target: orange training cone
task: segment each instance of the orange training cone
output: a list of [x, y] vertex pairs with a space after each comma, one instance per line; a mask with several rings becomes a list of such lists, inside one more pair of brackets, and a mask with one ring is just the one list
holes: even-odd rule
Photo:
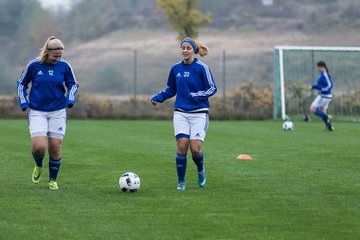
[[244, 154], [240, 154], [239, 157], [238, 155], [236, 159], [239, 160], [252, 160], [252, 158], [248, 155]]

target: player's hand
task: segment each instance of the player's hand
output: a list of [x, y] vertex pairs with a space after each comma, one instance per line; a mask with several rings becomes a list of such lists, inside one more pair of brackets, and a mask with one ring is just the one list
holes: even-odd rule
[[21, 109], [22, 111], [26, 111], [27, 110], [29, 106], [27, 102], [23, 104], [21, 104]]
[[159, 102], [160, 102], [159, 96], [158, 95], [154, 95], [151, 99], [151, 103], [154, 105], [155, 105]]

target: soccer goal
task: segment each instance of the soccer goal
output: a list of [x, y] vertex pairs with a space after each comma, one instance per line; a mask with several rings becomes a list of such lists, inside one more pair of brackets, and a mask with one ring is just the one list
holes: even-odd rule
[[276, 46], [274, 54], [274, 98], [273, 113], [274, 119], [282, 118], [284, 120], [289, 118], [293, 118], [307, 116], [309, 107], [317, 93], [309, 90], [309, 86], [316, 83], [318, 74], [317, 70], [316, 63], [321, 60], [325, 61], [329, 69], [329, 72], [334, 82], [333, 95], [333, 99], [328, 110], [328, 112], [336, 116], [357, 121], [360, 119], [360, 47], [316, 47], [294, 46]]

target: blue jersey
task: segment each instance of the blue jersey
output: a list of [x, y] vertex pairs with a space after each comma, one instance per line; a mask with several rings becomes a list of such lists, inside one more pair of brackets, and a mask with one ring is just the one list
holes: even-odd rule
[[209, 111], [209, 104], [208, 97], [213, 96], [217, 92], [217, 88], [213, 78], [213, 76], [209, 68], [206, 64], [195, 58], [192, 64], [188, 65], [184, 64], [182, 61], [172, 66], [167, 83], [167, 88], [163, 91], [154, 96], [160, 103], [176, 95], [176, 98], [174, 106], [176, 110], [187, 112]]
[[312, 85], [312, 89], [317, 89], [319, 93], [319, 95], [326, 97], [332, 97], [332, 91], [333, 83], [330, 75], [325, 71], [321, 73], [320, 73], [317, 80], [317, 84]]
[[[66, 108], [66, 106], [71, 107], [75, 104], [75, 95], [78, 89], [79, 84], [77, 82], [74, 74], [72, 68], [69, 63], [64, 60], [60, 60], [55, 64], [43, 63], [42, 65], [36, 58], [35, 60], [30, 61], [22, 73], [17, 83], [19, 102], [22, 109], [28, 108], [40, 111], [54, 111]], [[29, 102], [27, 99], [27, 89], [30, 82], [31, 84], [31, 90], [29, 96]], [[65, 85], [67, 89], [67, 96], [65, 96]]]

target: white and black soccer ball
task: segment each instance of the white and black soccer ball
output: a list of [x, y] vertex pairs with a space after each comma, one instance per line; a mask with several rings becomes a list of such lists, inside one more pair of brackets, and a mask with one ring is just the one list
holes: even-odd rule
[[130, 172], [125, 172], [119, 179], [119, 184], [121, 191], [126, 192], [136, 192], [139, 190], [140, 186], [140, 179], [138, 175], [134, 173]]
[[294, 127], [294, 126], [293, 122], [289, 121], [285, 121], [283, 124], [283, 130], [286, 131], [292, 131]]

